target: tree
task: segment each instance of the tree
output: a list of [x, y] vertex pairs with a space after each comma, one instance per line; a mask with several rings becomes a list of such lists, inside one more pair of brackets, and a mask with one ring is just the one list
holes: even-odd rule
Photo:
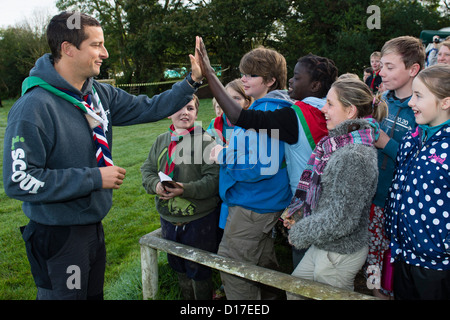
[[49, 51], [45, 36], [41, 33], [34, 33], [29, 27], [24, 26], [20, 27], [11, 27], [0, 30], [0, 98], [19, 97], [21, 92], [21, 85], [23, 81], [28, 75], [36, 60], [45, 53]]
[[[420, 36], [420, 31], [424, 29], [438, 29], [445, 26], [448, 20], [439, 10], [438, 0], [419, 1], [411, 0], [320, 0], [305, 0], [301, 1], [292, 1], [292, 11], [285, 24], [286, 35], [284, 45], [288, 54], [287, 59], [291, 65], [299, 57], [311, 52], [315, 54], [325, 56], [335, 61], [340, 73], [353, 72], [361, 75], [364, 66], [369, 65], [369, 56], [374, 51], [380, 51], [385, 41], [398, 36], [405, 35]], [[366, 11], [371, 4], [380, 7], [381, 29], [369, 29], [366, 23], [371, 14]]]
[[[182, 0], [151, 1], [141, 0], [118, 0], [114, 1], [94, 0], [87, 2], [75, 0], [58, 0], [57, 7], [62, 10], [71, 8], [78, 9], [94, 16], [100, 21], [104, 30], [106, 45], [110, 54], [109, 65], [113, 78], [121, 71], [125, 75], [117, 82], [132, 83], [159, 81], [163, 80], [164, 63], [173, 59], [178, 60], [181, 51], [184, 57], [183, 63], [188, 62], [186, 53], [194, 53], [195, 35], [190, 31], [196, 27], [189, 18], [190, 10], [184, 5]], [[162, 89], [148, 86], [147, 93], [153, 94]], [[190, 35], [190, 48], [186, 48], [186, 34]]]
[[[361, 74], [364, 66], [369, 65], [369, 56], [374, 51], [379, 51], [386, 41], [399, 35], [410, 35], [418, 37], [423, 29], [438, 29], [448, 26], [448, 1], [434, 0], [226, 0], [57, 0], [57, 7], [61, 10], [74, 9], [94, 16], [100, 21], [104, 30], [109, 59], [105, 60], [99, 78], [115, 78], [118, 83], [134, 83], [159, 81], [164, 80], [164, 69], [170, 66], [189, 65], [188, 53], [194, 53], [195, 35], [203, 36], [212, 63], [220, 64], [224, 70], [221, 80], [225, 83], [239, 76], [238, 66], [243, 55], [254, 47], [261, 45], [273, 48], [285, 55], [290, 75], [298, 58], [310, 52], [333, 59], [341, 73], [350, 72]], [[14, 29], [0, 30], [0, 95], [19, 95], [21, 81], [26, 77], [35, 60], [44, 52], [48, 52], [42, 30], [21, 26]], [[367, 28], [367, 20], [370, 16], [366, 9], [372, 4], [380, 8], [381, 29], [371, 29]], [[147, 87], [147, 94], [154, 94], [168, 87]]]
[[271, 47], [275, 49], [280, 49], [279, 42], [273, 37], [278, 34], [279, 24], [277, 24], [280, 18], [288, 15], [289, 5], [289, 1], [281, 0], [248, 0], [244, 1], [234, 0], [211, 0], [210, 4], [204, 7], [205, 13], [201, 15], [207, 23], [200, 32], [211, 55], [211, 61], [217, 63], [221, 64], [224, 69], [228, 69], [230, 71], [225, 73], [223, 81], [227, 82], [239, 76], [239, 72], [238, 68], [240, 60], [244, 54], [259, 45]]
[[[57, 4], [59, 9], [66, 9], [74, 6], [97, 17], [102, 23], [110, 52], [111, 58], [120, 58], [124, 61], [128, 61], [129, 65], [121, 62], [121, 67], [125, 67], [125, 81], [146, 82], [163, 80], [164, 62], [181, 63], [189, 63], [187, 53], [194, 53], [195, 35], [202, 35], [211, 53], [212, 61], [221, 64], [224, 69], [230, 70], [229, 74], [225, 73], [225, 78], [231, 79], [239, 74], [238, 67], [240, 58], [253, 47], [260, 44], [265, 45], [270, 44], [270, 36], [278, 29], [274, 22], [287, 14], [288, 6], [288, 0], [249, 0], [245, 1], [235, 0], [187, 1], [175, 0], [158, 1], [132, 0], [118, 0], [114, 1], [94, 0], [88, 2], [73, 0], [59, 0]], [[115, 40], [118, 45], [110, 49], [111, 39]]]

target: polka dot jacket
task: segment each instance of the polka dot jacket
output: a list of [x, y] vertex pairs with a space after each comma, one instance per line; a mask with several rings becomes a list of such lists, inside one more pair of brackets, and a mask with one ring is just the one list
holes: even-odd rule
[[399, 259], [409, 264], [435, 270], [450, 270], [450, 173], [449, 169], [450, 161], [450, 128], [448, 123], [427, 139], [425, 132], [421, 126], [406, 135], [401, 144], [397, 157], [397, 163], [394, 178], [390, 188], [386, 205], [386, 230], [391, 241], [390, 245], [393, 259]]

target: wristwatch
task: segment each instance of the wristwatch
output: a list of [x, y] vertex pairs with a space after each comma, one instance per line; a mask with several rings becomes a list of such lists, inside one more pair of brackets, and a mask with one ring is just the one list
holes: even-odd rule
[[192, 78], [192, 72], [190, 72], [186, 77], [187, 82], [195, 89], [197, 89], [201, 86], [203, 82], [202, 81], [200, 82], [195, 82]]

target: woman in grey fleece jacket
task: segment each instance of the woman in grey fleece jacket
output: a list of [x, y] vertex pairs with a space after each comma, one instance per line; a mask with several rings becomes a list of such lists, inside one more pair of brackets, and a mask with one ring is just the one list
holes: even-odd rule
[[[290, 243], [298, 248], [309, 248], [302, 260], [294, 271], [293, 275], [343, 288], [353, 290], [354, 277], [364, 263], [368, 252], [368, 220], [371, 202], [376, 190], [378, 174], [376, 149], [372, 146], [378, 135], [379, 127], [374, 118], [381, 120], [386, 110], [386, 104], [376, 99], [361, 80], [346, 79], [337, 81], [331, 88], [327, 96], [327, 103], [322, 110], [327, 121], [329, 136], [322, 139], [317, 145], [311, 157], [308, 168], [304, 171], [296, 193], [287, 211], [290, 214], [284, 224], [290, 229], [289, 236]], [[298, 220], [295, 224], [292, 219]], [[294, 225], [289, 225], [289, 220]]]

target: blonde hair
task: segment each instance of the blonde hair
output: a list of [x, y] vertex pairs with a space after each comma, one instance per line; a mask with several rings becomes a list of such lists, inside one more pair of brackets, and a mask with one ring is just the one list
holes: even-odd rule
[[269, 91], [280, 89], [286, 89], [287, 79], [287, 65], [284, 56], [272, 49], [262, 47], [258, 47], [246, 53], [242, 58], [240, 62], [239, 68], [242, 73], [258, 75], [262, 77], [266, 84], [274, 78], [275, 80], [274, 84], [269, 89]]
[[331, 85], [335, 90], [339, 100], [345, 108], [354, 105], [357, 109], [358, 113], [358, 117], [363, 118], [371, 115], [376, 121], [380, 122], [387, 116], [387, 105], [385, 101], [381, 99], [381, 93], [374, 96], [374, 95], [368, 86], [362, 80], [351, 78], [345, 78], [343, 79], [339, 79]]
[[359, 76], [357, 74], [353, 73], [346, 73], [341, 75], [337, 78], [340, 79], [345, 79], [350, 78], [359, 79]]
[[372, 57], [376, 57], [381, 58], [381, 52], [377, 51], [373, 52], [370, 56], [370, 60]]
[[425, 69], [420, 72], [417, 76], [436, 98], [437, 100], [441, 100], [447, 97], [450, 97], [450, 65], [444, 64], [436, 64]]
[[443, 41], [443, 42], [439, 44], [439, 49], [443, 46], [445, 46], [449, 48], [450, 50], [450, 40], [447, 40]]
[[253, 102], [254, 101], [253, 97], [247, 95], [245, 92], [241, 79], [235, 79], [231, 81], [225, 86], [225, 89], [230, 88], [237, 92], [239, 94], [248, 102], [247, 107], [246, 107], [243, 109], [248, 109]]

